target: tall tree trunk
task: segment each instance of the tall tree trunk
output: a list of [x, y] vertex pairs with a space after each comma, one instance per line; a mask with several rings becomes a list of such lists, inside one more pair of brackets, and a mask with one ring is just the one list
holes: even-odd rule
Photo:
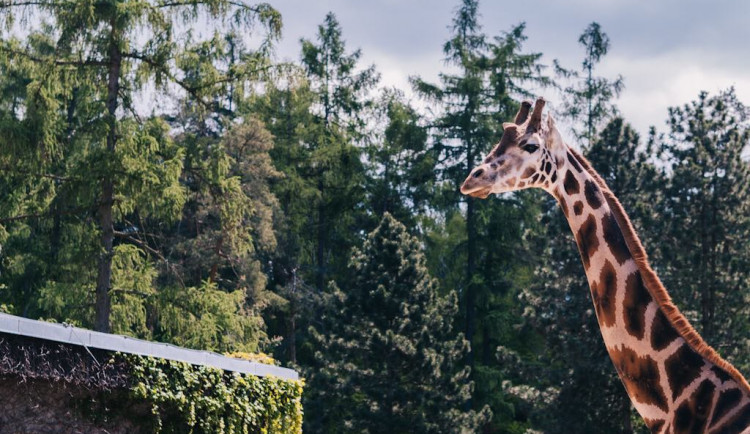
[[326, 266], [325, 257], [326, 227], [327, 221], [326, 223], [325, 207], [323, 200], [324, 188], [322, 180], [323, 174], [319, 174], [320, 178], [318, 183], [318, 187], [321, 195], [321, 201], [318, 205], [317, 246], [316, 247], [316, 286], [319, 291], [323, 291], [325, 283], [325, 270]]
[[[113, 221], [114, 181], [110, 172], [106, 170], [102, 184], [102, 192], [98, 209], [99, 222], [101, 233], [101, 252], [99, 257], [96, 290], [95, 315], [95, 322], [94, 327], [96, 331], [105, 332], [111, 332], [110, 322], [111, 302], [110, 294], [112, 267], [114, 232]], [[117, 140], [116, 123], [116, 113], [118, 106], [119, 83], [122, 59], [118, 42], [119, 36], [114, 18], [111, 22], [111, 29], [109, 53], [108, 88], [106, 104], [107, 104], [109, 129], [106, 142], [108, 155], [113, 159]]]
[[287, 321], [287, 339], [286, 339], [288, 351], [288, 361], [294, 364], [297, 364], [296, 353], [296, 321], [298, 296], [297, 277], [297, 271], [295, 267], [292, 272], [292, 294], [289, 298], [289, 309]]
[[[468, 362], [473, 371], [475, 356], [473, 341], [476, 328], [476, 293], [473, 281], [476, 265], [476, 235], [475, 212], [475, 203], [473, 197], [467, 197], [467, 257], [466, 278], [465, 317], [465, 330], [466, 338], [470, 345], [470, 350], [468, 356]], [[467, 162], [468, 172], [474, 167], [472, 148], [470, 141], [467, 148]]]

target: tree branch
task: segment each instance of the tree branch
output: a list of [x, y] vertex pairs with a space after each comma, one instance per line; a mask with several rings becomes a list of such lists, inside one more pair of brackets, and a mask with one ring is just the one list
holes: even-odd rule
[[[188, 6], [192, 6], [207, 5], [208, 2], [204, 1], [184, 0], [186, 1], [179, 1], [161, 2], [155, 7], [160, 8], [166, 8]], [[231, 1], [231, 0], [226, 3], [232, 6], [252, 12], [257, 13], [261, 13], [262, 11], [255, 7], [250, 6], [242, 2], [238, 1]]]
[[23, 214], [15, 216], [10, 217], [0, 218], [0, 224], [8, 223], [20, 220], [31, 218], [47, 218], [51, 217], [55, 215], [67, 215], [74, 214], [78, 213], [82, 211], [87, 211], [91, 208], [85, 207], [80, 207], [74, 209], [54, 212], [38, 213], [33, 213]]
[[174, 270], [174, 265], [168, 261], [167, 257], [164, 257], [162, 253], [155, 249], [151, 247], [145, 242], [139, 239], [134, 237], [130, 234], [119, 231], [114, 231], [114, 236], [121, 239], [131, 242], [136, 245], [146, 250], [168, 266], [177, 279], [178, 282], [182, 288], [186, 288], [184, 282], [182, 278], [176, 270]]
[[5, 173], [25, 175], [51, 179], [59, 181], [68, 181], [74, 179], [70, 177], [57, 175], [53, 174], [43, 173], [34, 173], [30, 171], [10, 167], [6, 166], [0, 166], [0, 172], [5, 172]]
[[166, 76], [170, 80], [184, 90], [202, 105], [208, 109], [223, 114], [229, 114], [227, 110], [220, 107], [218, 104], [205, 101], [197, 92], [203, 87], [196, 88], [189, 85], [175, 76], [167, 67], [157, 62], [153, 59], [147, 56], [134, 52], [129, 53], [123, 53], [123, 57], [136, 60], [141, 61], [158, 70]]
[[120, 288], [112, 288], [111, 290], [110, 288], [110, 293], [121, 293], [135, 295], [145, 298], [148, 298], [153, 296], [153, 294], [150, 294], [139, 291], [131, 290]]
[[0, 46], [0, 51], [8, 53], [13, 55], [22, 56], [29, 60], [39, 63], [52, 63], [59, 66], [75, 66], [79, 67], [84, 66], [106, 66], [107, 62], [96, 60], [61, 60], [53, 58], [43, 58], [31, 55], [28, 52], [11, 49], [5, 46]]

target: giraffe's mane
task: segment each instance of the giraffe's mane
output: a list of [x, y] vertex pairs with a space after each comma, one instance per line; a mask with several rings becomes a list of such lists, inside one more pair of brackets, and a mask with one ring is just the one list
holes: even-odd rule
[[606, 183], [583, 156], [568, 146], [569, 150], [582, 166], [594, 179], [600, 188], [622, 232], [628, 248], [635, 261], [645, 286], [671, 324], [692, 349], [704, 358], [726, 372], [744, 389], [746, 393], [750, 394], [750, 386], [745, 378], [735, 367], [725, 360], [710, 346], [703, 339], [674, 304], [670, 296], [657, 275], [650, 265], [644, 248], [620, 202], [608, 187]]

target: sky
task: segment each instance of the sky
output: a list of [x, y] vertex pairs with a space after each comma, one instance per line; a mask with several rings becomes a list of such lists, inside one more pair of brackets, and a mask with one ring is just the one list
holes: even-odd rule
[[[622, 115], [645, 139], [649, 126], [656, 126], [658, 131], [666, 132], [668, 107], [681, 106], [695, 99], [702, 90], [712, 93], [734, 86], [741, 101], [750, 106], [750, 2], [722, 0], [704, 1], [682, 0], [536, 0], [527, 1], [479, 0], [479, 13], [483, 31], [490, 37], [501, 34], [521, 22], [526, 23], [524, 52], [543, 52], [542, 63], [549, 65], [557, 58], [566, 68], [580, 67], [584, 52], [577, 39], [590, 22], [597, 21], [610, 38], [610, 51], [598, 67], [598, 75], [614, 78], [620, 73], [625, 79], [625, 88], [616, 103]], [[438, 72], [446, 70], [442, 46], [450, 36], [450, 24], [460, 0], [266, 0], [281, 13], [284, 23], [282, 40], [276, 45], [277, 60], [300, 60], [300, 38], [313, 39], [326, 14], [331, 10], [339, 21], [348, 50], [362, 49], [362, 67], [374, 64], [381, 75], [381, 86], [395, 86], [420, 103], [410, 89], [408, 78], [415, 75], [436, 83]], [[560, 96], [549, 90], [541, 92], [553, 109]]]

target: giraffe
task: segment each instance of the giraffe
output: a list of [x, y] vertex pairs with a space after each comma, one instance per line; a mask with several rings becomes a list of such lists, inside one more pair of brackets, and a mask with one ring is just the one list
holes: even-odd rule
[[513, 122], [503, 124], [504, 131], [500, 141], [477, 168], [473, 169], [459, 190], [464, 194], [483, 199], [491, 194], [530, 188], [541, 188], [554, 196], [568, 221], [579, 249], [603, 339], [611, 359], [632, 403], [652, 432], [665, 434], [694, 433], [750, 434], [750, 385], [740, 373], [706, 344], [676, 307], [649, 263], [643, 247], [619, 201], [584, 157], [564, 143], [552, 117], [548, 113], [546, 124], [542, 122], [543, 98], [538, 98], [531, 112], [532, 103], [524, 100]]

